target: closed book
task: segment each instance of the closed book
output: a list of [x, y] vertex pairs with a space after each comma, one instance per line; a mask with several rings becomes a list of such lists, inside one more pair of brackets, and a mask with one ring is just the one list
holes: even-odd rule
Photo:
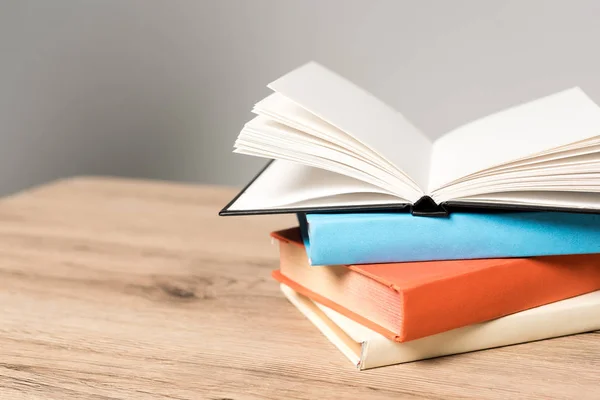
[[309, 259], [312, 265], [333, 265], [464, 259], [519, 257], [554, 255], [600, 253], [600, 215], [575, 213], [549, 212], [455, 213], [443, 218], [419, 217], [404, 213], [307, 214], [305, 224], [301, 221]]
[[397, 343], [329, 308], [313, 301], [282, 284], [280, 289], [293, 305], [304, 315], [355, 365], [362, 370], [389, 365], [522, 343], [586, 332], [600, 330], [600, 291], [597, 291], [524, 311], [486, 322], [465, 327], [403, 343]]
[[600, 254], [526, 258], [463, 260], [319, 267], [309, 266], [298, 228], [271, 233], [279, 241], [280, 255], [280, 270], [272, 272], [275, 279], [302, 294], [395, 341], [403, 342], [486, 321], [517, 312], [594, 291], [600, 289]]

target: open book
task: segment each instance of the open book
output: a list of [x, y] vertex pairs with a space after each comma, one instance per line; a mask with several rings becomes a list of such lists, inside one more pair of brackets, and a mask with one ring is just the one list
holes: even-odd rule
[[255, 118], [245, 124], [235, 144], [235, 152], [273, 160], [221, 211], [222, 215], [298, 212], [407, 209], [414, 213], [433, 214], [445, 213], [453, 208], [550, 209], [600, 212], [600, 108], [577, 87], [496, 113], [458, 128], [433, 141], [428, 138], [399, 113], [347, 80], [312, 61], [267, 85], [274, 93], [254, 105]]

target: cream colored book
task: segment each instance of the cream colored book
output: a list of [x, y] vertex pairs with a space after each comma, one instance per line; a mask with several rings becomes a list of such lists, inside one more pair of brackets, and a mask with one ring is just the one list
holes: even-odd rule
[[600, 330], [600, 291], [590, 293], [507, 316], [487, 322], [465, 327], [403, 343], [394, 342], [330, 309], [311, 300], [297, 293], [285, 285], [281, 285], [281, 290], [291, 303], [304, 315], [355, 365], [361, 370], [442, 356], [492, 348], [593, 331]]

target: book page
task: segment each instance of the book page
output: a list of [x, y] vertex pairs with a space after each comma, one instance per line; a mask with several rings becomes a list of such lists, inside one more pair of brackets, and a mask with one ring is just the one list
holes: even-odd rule
[[431, 150], [432, 143], [402, 115], [373, 96], [352, 83], [318, 64], [313, 62], [304, 65], [269, 84], [268, 87], [284, 96], [308, 111], [362, 143], [399, 168], [423, 190], [427, 187], [428, 182]]
[[397, 204], [405, 204], [409, 201], [393, 195], [379, 187], [351, 177], [326, 170], [284, 160], [277, 160], [272, 162], [240, 196], [228, 209], [232, 211], [263, 210], [287, 208], [322, 207]]
[[[456, 186], [462, 182], [472, 181], [491, 176], [497, 176], [509, 172], [545, 169], [549, 167], [558, 165], [565, 166], [573, 164], [592, 164], [600, 151], [600, 145], [593, 145], [561, 151], [523, 159], [519, 161], [506, 163], [501, 166], [488, 169], [483, 172], [473, 174], [455, 181], [450, 187]], [[589, 143], [589, 140], [584, 143]]]
[[262, 116], [258, 116], [246, 124], [235, 143], [235, 152], [256, 156], [262, 156], [268, 158], [293, 161], [347, 175], [381, 187], [400, 197], [416, 201], [422, 196], [422, 192], [417, 188], [412, 187], [409, 181], [400, 179], [397, 175], [391, 174], [361, 155], [328, 141], [270, 120]]
[[349, 136], [345, 133], [337, 128], [314, 115], [279, 93], [275, 92], [257, 103], [252, 111], [279, 123], [306, 133], [327, 142], [333, 143], [340, 147], [347, 149], [359, 157], [381, 167], [381, 168], [390, 173], [399, 173], [400, 171], [396, 166], [382, 158], [375, 152], [359, 141]]
[[486, 204], [501, 204], [514, 206], [517, 205], [541, 207], [563, 208], [571, 210], [575, 209], [588, 210], [600, 210], [600, 193], [571, 192], [557, 191], [528, 191], [526, 189], [522, 191], [514, 191], [499, 193], [495, 193], [470, 196], [458, 199], [453, 199], [452, 202], [459, 203], [464, 202]]
[[459, 128], [439, 138], [433, 144], [431, 173], [428, 188], [430, 192], [444, 185], [471, 174], [506, 163], [533, 156], [551, 149], [592, 138], [600, 135], [600, 108], [580, 88], [573, 88], [488, 116]]
[[519, 187], [526, 187], [532, 190], [536, 187], [545, 186], [561, 186], [568, 191], [582, 191], [585, 185], [597, 186], [592, 191], [600, 191], [600, 153], [592, 153], [549, 161], [528, 166], [517, 167], [483, 175], [451, 185], [433, 193], [433, 197], [436, 202], [441, 202], [462, 197], [488, 193], [498, 193], [502, 191], [513, 190]]

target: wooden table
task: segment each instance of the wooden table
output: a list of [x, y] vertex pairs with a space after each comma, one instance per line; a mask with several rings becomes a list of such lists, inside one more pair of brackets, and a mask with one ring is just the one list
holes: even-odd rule
[[54, 183], [0, 200], [0, 300], [2, 315], [0, 326], [0, 399], [122, 399], [126, 398], [209, 399], [268, 399], [501, 398], [600, 398], [600, 333], [588, 334], [359, 372], [285, 300], [269, 274], [278, 264], [277, 248], [268, 240], [269, 231], [294, 225], [292, 216], [218, 217], [217, 212], [235, 192], [225, 188], [97, 178], [77, 178]]

